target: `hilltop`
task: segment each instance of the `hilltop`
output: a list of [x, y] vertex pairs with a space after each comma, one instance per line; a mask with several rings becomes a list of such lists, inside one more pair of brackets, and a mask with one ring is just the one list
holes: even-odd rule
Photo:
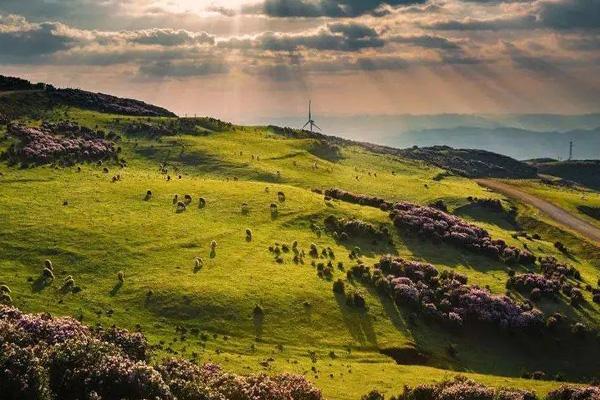
[[[600, 205], [599, 194], [552, 187], [535, 178], [535, 169], [512, 159], [486, 152], [445, 148], [399, 150], [276, 126], [239, 126], [211, 118], [181, 118], [135, 101], [108, 98], [101, 108], [81, 100], [48, 101], [48, 88], [0, 94], [0, 110], [9, 123], [0, 127], [0, 299], [25, 313], [51, 313], [56, 316], [70, 316], [88, 326], [118, 327], [143, 332], [149, 343], [147, 371], [158, 371], [165, 358], [175, 357], [220, 364], [228, 371], [244, 375], [292, 373], [303, 375], [329, 399], [358, 399], [372, 389], [397, 396], [406, 385], [430, 383], [461, 373], [484, 384], [534, 390], [541, 396], [567, 382], [588, 383], [599, 370], [600, 290], [598, 286], [600, 249], [526, 205], [480, 187], [471, 176], [519, 177], [523, 187], [561, 200], [570, 211], [582, 204]], [[136, 360], [122, 349], [130, 342], [118, 336], [102, 340], [117, 356]], [[113, 111], [121, 104], [133, 104], [147, 111], [163, 112], [160, 116], [134, 115]], [[37, 371], [51, 371], [53, 365], [43, 364]], [[33, 105], [39, 101], [46, 105], [40, 112]], [[16, 311], [1, 311], [14, 319]]]
[[[94, 93], [78, 89], [60, 89], [48, 84], [40, 83], [32, 83], [23, 79], [0, 75], [0, 109], [6, 118], [16, 118], [33, 114], [38, 115], [42, 112], [52, 110], [60, 106], [70, 106], [88, 110], [134, 116], [175, 117], [175, 114], [163, 108], [148, 104], [138, 100], [126, 99], [100, 93]], [[6, 97], [11, 94], [10, 98]]]

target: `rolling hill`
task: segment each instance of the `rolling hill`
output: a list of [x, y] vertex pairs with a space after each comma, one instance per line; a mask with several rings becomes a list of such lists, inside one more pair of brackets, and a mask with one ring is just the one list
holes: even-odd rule
[[[459, 373], [489, 385], [532, 389], [542, 396], [563, 382], [588, 383], [600, 371], [598, 282], [600, 261], [599, 246], [569, 233], [521, 203], [511, 202], [469, 178], [477, 174], [449, 172], [450, 165], [405, 151], [271, 126], [239, 126], [208, 118], [180, 118], [145, 103], [63, 89], [28, 89], [0, 96], [0, 111], [10, 122], [0, 128], [0, 283], [11, 290], [1, 299], [24, 312], [71, 316], [89, 326], [119, 327], [143, 332], [152, 346], [152, 360], [173, 356], [214, 363], [238, 374], [290, 372], [303, 375], [321, 389], [327, 399], [357, 399], [372, 389], [396, 396], [407, 385], [436, 382]], [[501, 177], [533, 178], [536, 171], [521, 162], [497, 156], [509, 166]], [[449, 160], [462, 155], [449, 148]], [[51, 260], [52, 273], [45, 271], [45, 260]]]

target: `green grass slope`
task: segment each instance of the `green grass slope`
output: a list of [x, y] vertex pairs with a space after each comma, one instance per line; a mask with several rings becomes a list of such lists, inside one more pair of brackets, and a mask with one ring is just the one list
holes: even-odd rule
[[[122, 135], [120, 155], [128, 161], [126, 169], [110, 164], [66, 168], [47, 166], [24, 169], [0, 163], [0, 284], [10, 285], [15, 305], [27, 312], [47, 312], [78, 317], [87, 323], [139, 328], [157, 345], [157, 356], [175, 354], [203, 361], [215, 361], [240, 372], [285, 371], [304, 373], [322, 388], [328, 399], [358, 398], [373, 387], [388, 393], [399, 393], [404, 385], [442, 379], [459, 371], [485, 383], [532, 388], [543, 394], [559, 383], [519, 379], [523, 373], [539, 370], [577, 382], [590, 378], [599, 370], [596, 342], [574, 340], [557, 345], [551, 337], [527, 338], [490, 330], [450, 332], [434, 322], [410, 322], [410, 312], [355, 282], [366, 293], [367, 311], [356, 310], [334, 295], [331, 281], [320, 278], [308, 255], [304, 264], [294, 264], [292, 252], [282, 254], [283, 263], [276, 261], [268, 246], [297, 241], [307, 253], [311, 244], [334, 250], [334, 279], [346, 277], [345, 270], [355, 263], [348, 255], [358, 245], [366, 264], [374, 264], [382, 254], [396, 254], [467, 274], [471, 282], [504, 293], [507, 265], [445, 245], [436, 245], [395, 231], [386, 213], [374, 208], [327, 200], [311, 189], [337, 187], [350, 191], [425, 204], [441, 199], [457, 214], [489, 230], [491, 234], [521, 248], [526, 242], [532, 250], [573, 263], [582, 273], [584, 282], [596, 284], [599, 259], [593, 249], [585, 248], [569, 259], [552, 246], [561, 232], [546, 232], [535, 242], [516, 236], [520, 219], [470, 207], [467, 196], [501, 198], [465, 178], [446, 175], [443, 170], [415, 161], [371, 152], [360, 146], [342, 145], [335, 149], [316, 139], [288, 138], [264, 127], [232, 127], [222, 132], [206, 128], [158, 138]], [[392, 234], [391, 243], [366, 240], [339, 242], [322, 230], [324, 218], [332, 214], [388, 226]], [[44, 115], [47, 120], [73, 119], [84, 125], [121, 133], [129, 121], [169, 122], [169, 118], [151, 119], [119, 116], [63, 107]], [[574, 310], [562, 301], [544, 301], [539, 306], [547, 312], [560, 311], [591, 326], [599, 326], [600, 310], [586, 291], [586, 307]], [[39, 279], [45, 258], [53, 261], [56, 278], [50, 285]], [[185, 212], [176, 213], [171, 198], [190, 194], [194, 200]], [[82, 291], [74, 293], [61, 290], [61, 281], [70, 274]], [[531, 231], [544, 230], [542, 217], [525, 221]], [[400, 354], [401, 365], [382, 353]], [[159, 167], [166, 164], [171, 180], [166, 180]], [[9, 147], [11, 139], [0, 140], [0, 151]], [[459, 353], [454, 358], [447, 350], [452, 343]], [[270, 204], [278, 203], [278, 215], [271, 215]], [[244, 239], [248, 227], [254, 233], [251, 242]], [[195, 268], [194, 258], [203, 258], [202, 268]], [[208, 202], [204, 209], [197, 206], [200, 196]], [[252, 313], [257, 304], [264, 310], [262, 316]], [[277, 200], [279, 190], [286, 194], [285, 203]], [[150, 201], [143, 200], [148, 189], [154, 194]], [[211, 255], [210, 242], [217, 241], [216, 252]], [[124, 272], [124, 283], [117, 280], [118, 271]], [[118, 173], [122, 180], [113, 183], [110, 178]], [[26, 123], [39, 124], [35, 116]], [[241, 212], [244, 202], [250, 211]]]

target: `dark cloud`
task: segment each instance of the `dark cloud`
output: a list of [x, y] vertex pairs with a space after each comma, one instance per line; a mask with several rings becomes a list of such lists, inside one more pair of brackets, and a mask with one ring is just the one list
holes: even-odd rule
[[600, 50], [600, 35], [595, 36], [587, 35], [581, 35], [583, 36], [569, 37], [565, 37], [561, 39], [561, 46], [569, 50], [582, 51], [595, 51]]
[[211, 75], [224, 74], [229, 71], [229, 67], [224, 63], [217, 61], [188, 61], [184, 62], [162, 61], [158, 61], [140, 66], [139, 71], [140, 75], [149, 77], [180, 78], [194, 77]]
[[217, 13], [227, 17], [232, 17], [236, 15], [236, 11], [230, 8], [220, 6], [212, 5], [206, 8], [207, 11]]
[[[523, 15], [509, 15], [486, 19], [479, 19], [469, 18], [461, 20], [455, 20], [451, 19], [423, 25], [424, 28], [438, 30], [481, 31], [550, 29], [558, 30], [577, 29], [600, 29], [600, 0], [544, 0], [533, 4], [529, 14]], [[489, 2], [498, 2], [501, 0], [489, 0]]]
[[539, 15], [541, 24], [547, 27], [558, 29], [575, 29], [579, 28], [584, 29], [588, 28], [595, 29], [600, 29], [600, 0], [564, 0], [562, 1], [547, 1], [540, 3]]
[[537, 19], [535, 15], [527, 15], [523, 16], [515, 16], [501, 17], [489, 19], [475, 19], [469, 18], [461, 20], [444, 20], [422, 25], [426, 29], [456, 31], [488, 31], [511, 30], [517, 30], [530, 29], [536, 25]]
[[243, 12], [250, 13], [262, 14], [273, 17], [303, 17], [308, 18], [313, 17], [328, 17], [332, 18], [353, 17], [369, 14], [376, 16], [388, 15], [388, 7], [402, 6], [425, 3], [428, 0], [267, 0], [257, 5], [246, 6]]
[[355, 52], [367, 48], [376, 48], [384, 46], [385, 42], [374, 29], [366, 25], [355, 23], [337, 23], [330, 24], [314, 33], [292, 34], [284, 34], [268, 32], [251, 39], [233, 39], [221, 42], [220, 45], [224, 47], [244, 49], [257, 49], [271, 51], [295, 51], [302, 48], [308, 49], [351, 52]]
[[129, 40], [135, 43], [151, 45], [172, 46], [186, 45], [203, 44], [215, 44], [215, 37], [205, 32], [196, 33], [183, 30], [163, 29], [152, 29], [148, 30], [137, 31], [129, 34]]
[[434, 49], [453, 50], [457, 50], [461, 48], [457, 43], [450, 40], [446, 38], [438, 36], [425, 35], [411, 36], [405, 36], [398, 35], [387, 38], [388, 41], [397, 43], [401, 43], [424, 48]]
[[38, 59], [61, 50], [65, 50], [73, 46], [77, 43], [78, 39], [72, 35], [67, 31], [66, 27], [61, 24], [57, 23], [46, 22], [38, 24], [30, 24], [23, 18], [14, 16], [0, 17], [0, 62], [27, 62], [32, 58]]

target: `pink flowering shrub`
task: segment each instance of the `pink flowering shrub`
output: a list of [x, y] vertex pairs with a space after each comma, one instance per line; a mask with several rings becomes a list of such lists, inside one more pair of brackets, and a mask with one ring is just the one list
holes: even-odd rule
[[17, 139], [18, 143], [12, 150], [12, 155], [19, 160], [27, 163], [40, 164], [44, 164], [59, 161], [77, 162], [101, 160], [116, 156], [116, 152], [113, 142], [95, 136], [90, 134], [74, 135], [55, 134], [49, 128], [33, 128], [20, 125], [10, 125], [8, 131], [9, 135]]
[[557, 295], [560, 289], [560, 282], [556, 280], [548, 278], [544, 275], [532, 273], [528, 273], [524, 274], [520, 274], [510, 277], [507, 283], [507, 287], [516, 289], [525, 293], [531, 293], [534, 289], [538, 289], [540, 294], [546, 296], [551, 297]]
[[3, 399], [47, 400], [56, 399], [70, 400], [94, 398], [139, 400], [143, 399], [216, 400], [232, 399], [241, 400], [322, 400], [321, 392], [300, 376], [282, 375], [271, 377], [266, 375], [244, 376], [227, 373], [216, 365], [208, 364], [200, 367], [187, 361], [176, 359], [167, 360], [155, 366], [148, 362], [148, 344], [142, 333], [133, 333], [113, 327], [107, 330], [87, 328], [73, 318], [54, 318], [47, 314], [25, 314], [12, 307], [0, 305], [0, 391]]
[[511, 388], [495, 388], [483, 385], [462, 376], [458, 376], [453, 379], [430, 385], [420, 385], [413, 388], [405, 387], [403, 393], [396, 397], [392, 396], [391, 400], [536, 400], [536, 395], [529, 391]]
[[452, 326], [461, 326], [467, 322], [491, 323], [502, 328], [511, 329], [534, 329], [543, 326], [543, 315], [539, 310], [533, 309], [527, 304], [518, 303], [506, 296], [492, 294], [489, 290], [467, 284], [467, 277], [452, 271], [444, 271], [439, 274], [434, 265], [405, 260], [398, 257], [384, 256], [375, 266], [371, 278], [375, 287], [382, 290], [391, 296], [398, 305], [414, 307], [425, 315], [447, 323]]
[[537, 258], [527, 250], [522, 250], [508, 245], [502, 240], [493, 240], [487, 231], [468, 222], [458, 217], [439, 210], [433, 207], [421, 206], [405, 202], [399, 202], [393, 206], [390, 216], [396, 227], [405, 231], [410, 232], [437, 242], [444, 242], [509, 263], [533, 264]]
[[547, 396], [547, 400], [596, 400], [600, 399], [600, 387], [596, 386], [580, 387], [562, 386], [555, 390], [550, 392]]

